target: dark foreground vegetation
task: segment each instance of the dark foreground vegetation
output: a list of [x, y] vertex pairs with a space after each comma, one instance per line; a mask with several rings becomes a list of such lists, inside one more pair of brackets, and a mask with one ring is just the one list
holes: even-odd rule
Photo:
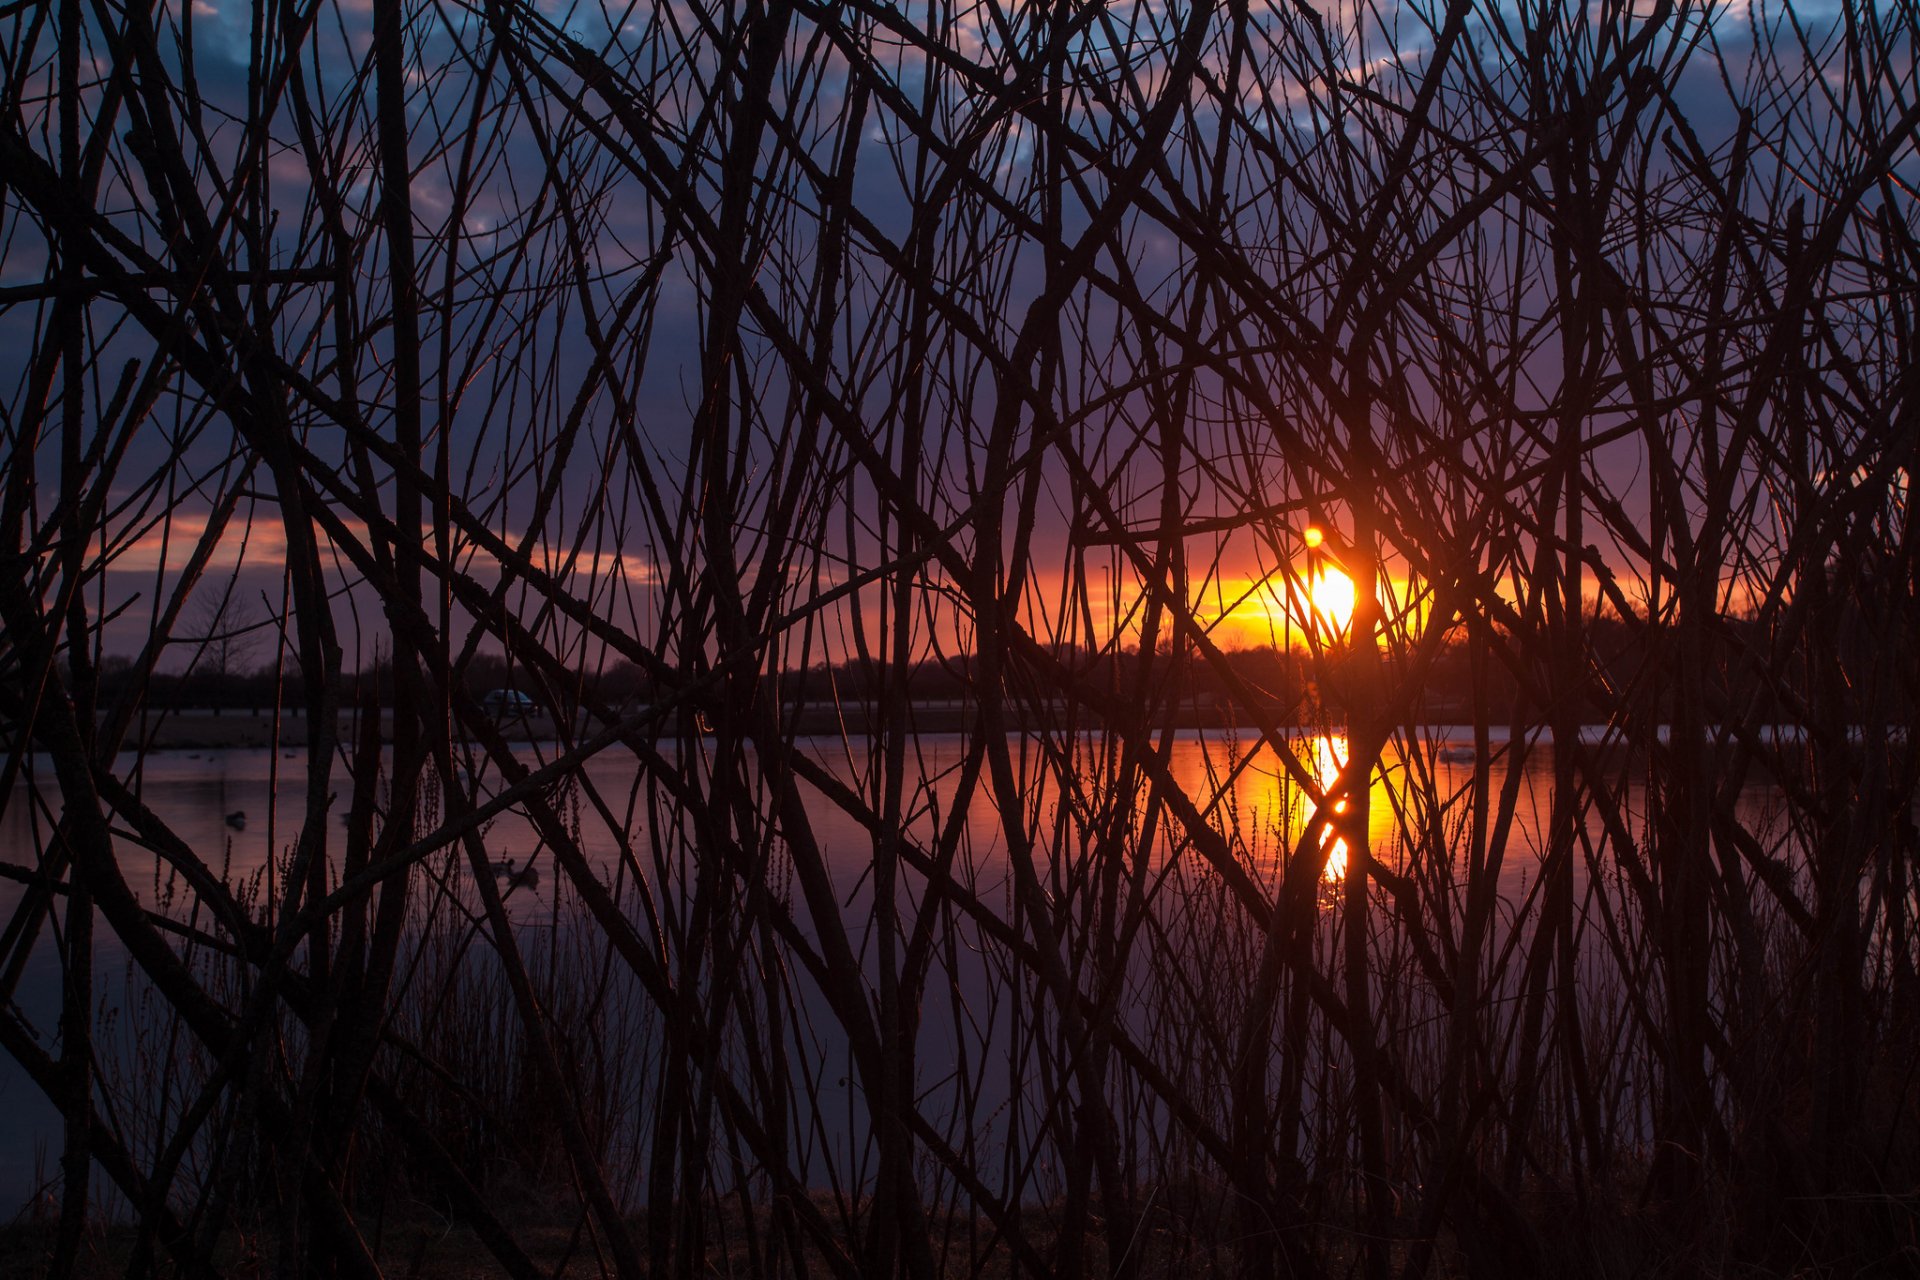
[[[1912, 1274], [1920, 1264], [1920, 843], [1914, 475], [1920, 467], [1920, 12], [1898, 3], [1407, 5], [718, 3], [565, 10], [513, 0], [376, 6], [28, 0], [0, 6], [0, 431], [0, 815], [6, 822], [0, 1049], [62, 1119], [4, 1262], [65, 1275], [1360, 1275]], [[142, 719], [187, 701], [289, 707], [293, 819], [250, 870], [184, 834], [141, 768]], [[1203, 694], [1241, 729], [1196, 769], [1187, 711]], [[488, 692], [527, 693], [552, 736], [509, 742]], [[1230, 772], [1257, 743], [1277, 808], [1242, 808]], [[1298, 606], [1330, 566], [1355, 584], [1351, 620]], [[966, 703], [964, 731], [935, 744], [913, 714], [929, 698]], [[1470, 726], [1451, 762], [1419, 728], [1436, 717]]]

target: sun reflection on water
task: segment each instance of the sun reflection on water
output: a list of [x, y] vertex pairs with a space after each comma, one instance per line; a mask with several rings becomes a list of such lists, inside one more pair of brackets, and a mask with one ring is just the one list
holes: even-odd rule
[[[1317, 808], [1283, 768], [1263, 771], [1267, 794], [1258, 798], [1261, 811], [1284, 817], [1275, 834], [1285, 841], [1274, 873], [1280, 873], [1286, 857], [1305, 848], [1315, 848], [1325, 857], [1320, 879], [1328, 885], [1342, 881], [1348, 869], [1351, 852], [1348, 836], [1328, 824], [1321, 825], [1316, 837], [1311, 830]], [[1296, 758], [1323, 793], [1333, 790], [1350, 755], [1349, 738], [1342, 732], [1304, 735], [1289, 744]], [[1387, 835], [1382, 825], [1390, 821], [1392, 803], [1386, 793], [1391, 767], [1377, 768], [1369, 782], [1368, 839], [1376, 844]], [[1333, 800], [1329, 814], [1346, 828], [1345, 816], [1351, 812], [1352, 798], [1342, 797]], [[1312, 847], [1303, 844], [1310, 836], [1317, 841]]]
[[[1323, 791], [1331, 789], [1335, 784], [1348, 752], [1348, 740], [1345, 735], [1321, 734], [1312, 739], [1313, 772], [1316, 781]], [[1344, 878], [1348, 862], [1349, 846], [1345, 838], [1337, 835], [1330, 826], [1321, 830], [1319, 842], [1327, 857], [1321, 877], [1329, 882]], [[1335, 815], [1345, 815], [1349, 808], [1349, 801], [1343, 798], [1334, 801], [1332, 808]]]
[[[1339, 824], [1315, 823], [1318, 810], [1305, 783], [1323, 795], [1335, 788], [1352, 752], [1348, 736], [1341, 731], [1315, 732], [1302, 730], [1277, 744], [1229, 733], [1195, 742], [1176, 767], [1178, 784], [1195, 802], [1199, 812], [1240, 850], [1250, 872], [1276, 889], [1293, 857], [1306, 856], [1321, 863], [1319, 880], [1324, 892], [1342, 883], [1351, 862], [1359, 809], [1364, 807], [1368, 848], [1390, 868], [1398, 864], [1397, 812], [1404, 806], [1394, 794], [1405, 768], [1391, 744], [1368, 778], [1365, 805], [1352, 793], [1334, 800], [1324, 816]], [[1275, 759], [1275, 749], [1286, 751], [1290, 761]]]

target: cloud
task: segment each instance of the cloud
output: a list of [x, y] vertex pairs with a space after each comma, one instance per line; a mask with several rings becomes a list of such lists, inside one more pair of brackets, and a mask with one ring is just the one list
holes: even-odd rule
[[560, 548], [537, 548], [533, 554], [534, 563], [550, 575], [598, 580], [605, 579], [620, 579], [629, 584], [648, 584], [657, 580], [656, 567], [647, 557], [616, 551], [608, 552], [582, 551], [576, 556], [570, 556]]
[[[209, 534], [210, 512], [179, 510], [169, 520], [130, 521], [109, 538], [107, 571], [118, 574], [177, 573], [185, 569]], [[627, 551], [582, 549], [576, 554], [561, 544], [538, 544], [529, 551], [533, 565], [563, 583], [622, 581], [631, 586], [657, 582], [657, 568], [648, 556]], [[238, 514], [221, 532], [211, 549], [204, 572], [225, 574], [240, 571], [278, 571], [286, 562], [287, 542], [285, 526], [271, 514], [257, 514], [249, 521]], [[459, 570], [485, 582], [499, 578], [501, 562], [455, 530], [454, 560]], [[370, 541], [368, 527], [357, 519], [339, 517], [346, 534], [362, 547]], [[316, 529], [325, 561], [346, 557], [324, 530]], [[420, 531], [421, 545], [432, 548], [434, 529], [423, 525]], [[510, 546], [519, 546], [521, 535], [509, 533], [505, 539]]]
[[[110, 537], [107, 552], [109, 572], [152, 574], [156, 572], [176, 573], [186, 568], [209, 535], [210, 513], [178, 509], [169, 518], [130, 524]], [[222, 530], [207, 559], [207, 571], [230, 572], [241, 568], [276, 567], [284, 564], [286, 556], [285, 529], [275, 520], [235, 518]]]

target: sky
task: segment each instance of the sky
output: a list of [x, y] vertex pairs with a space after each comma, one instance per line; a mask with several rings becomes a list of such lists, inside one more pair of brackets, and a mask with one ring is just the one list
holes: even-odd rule
[[[901, 466], [915, 437], [927, 516], [967, 546], [992, 416], [1007, 400], [995, 376], [1050, 272], [1050, 253], [1020, 218], [1053, 218], [1069, 244], [1104, 214], [1098, 151], [1080, 155], [1057, 208], [1041, 197], [1051, 160], [1031, 121], [938, 77], [876, 8], [852, 5], [870, 77], [849, 202], [860, 220], [834, 322], [817, 333], [808, 309], [822, 263], [820, 206], [798, 161], [833, 167], [850, 98], [846, 59], [803, 22], [790, 31], [774, 86], [799, 145], [764, 138], [751, 163], [798, 194], [775, 220], [749, 225], [737, 261], [676, 223], [647, 187], [686, 183], [713, 218], [730, 183], [718, 126], [701, 112], [713, 83], [738, 91], [692, 6], [538, 6], [554, 27], [651, 93], [637, 175], [552, 97], [577, 81], [551, 44], [550, 85], [490, 61], [481, 21], [458, 5], [430, 11], [414, 28], [408, 112], [416, 131], [411, 197], [429, 301], [454, 300], [445, 315], [429, 312], [422, 349], [428, 429], [475, 520], [568, 579], [581, 598], [651, 644], [693, 604], [661, 603], [715, 483], [728, 488], [743, 579], [781, 571], [790, 612], [887, 558], [893, 528], [867, 466], [838, 449], [809, 455], [794, 445], [817, 410], [786, 372], [778, 342], [749, 314], [730, 364], [725, 456], [703, 462], [699, 447], [708, 311], [716, 281], [747, 271], [793, 334], [830, 343], [834, 390], [846, 416], [873, 426], [872, 448]], [[237, 439], [214, 389], [174, 381], [132, 437], [107, 499], [111, 565], [89, 590], [110, 653], [141, 646], [223, 493], [244, 493], [207, 561], [205, 591], [231, 583], [265, 617], [283, 606], [286, 544], [269, 478]], [[1247, 452], [1247, 392], [1209, 369], [1153, 387], [1139, 362], [1183, 355], [1096, 289], [1077, 295], [1059, 322], [1070, 357], [1051, 373], [1066, 436], [1119, 508], [1154, 524], [1165, 479], [1155, 461], [1154, 421], [1184, 404], [1190, 445], [1176, 481], [1185, 518], [1230, 523], [1262, 476], [1296, 494], [1333, 464], [1264, 442]], [[376, 430], [391, 431], [392, 306], [372, 153], [371, 6], [349, 2], [324, 11], [302, 64], [330, 157], [324, 181], [356, 238], [358, 336], [343, 359], [325, 287], [294, 287], [273, 329], [279, 351], [329, 393], [351, 394]], [[1243, 108], [1254, 113], [1210, 217], [1246, 260], [1275, 272], [1359, 251], [1313, 213], [1315, 190], [1275, 186], [1274, 155], [1314, 164], [1332, 135], [1323, 86], [1261, 77], [1240, 66]], [[1052, 457], [1043, 462], [1026, 619], [1055, 634], [1106, 637], [1138, 618], [1137, 566], [1108, 546], [1102, 578], [1072, 547], [1090, 519], [1084, 488]], [[207, 193], [243, 165], [249, 139], [251, 6], [199, 0], [162, 9], [165, 64], [205, 100], [190, 154]], [[1167, 74], [1162, 56], [1128, 67], [1122, 56], [1164, 40], [1182, 6], [1114, 5], [1073, 37], [1077, 130], [1096, 150], [1125, 155], [1133, 92], [1150, 102]], [[1750, 25], [1796, 21], [1818, 39], [1833, 6], [1690, 6], [1672, 30], [1709, 33], [1673, 80], [1675, 101], [1708, 152], [1723, 159], [1738, 118], [1728, 96], [1754, 68]], [[1300, 551], [1238, 530], [1191, 537], [1189, 591], [1232, 645], [1274, 640], [1287, 621], [1285, 575], [1308, 571]], [[51, 311], [24, 292], [47, 278], [48, 250], [34, 219], [9, 195], [0, 249], [0, 371], [10, 468], [24, 466], [30, 370]], [[328, 244], [294, 113], [283, 103], [266, 128], [268, 230], [262, 247], [227, 229], [234, 260], [325, 262]], [[1431, 8], [1372, 8], [1334, 59], [1359, 88], [1407, 99], [1433, 50]], [[1195, 257], [1152, 217], [1130, 217], [1117, 234], [1126, 249], [1100, 265], [1168, 315], [1194, 314]], [[1442, 102], [1479, 74], [1517, 101], [1526, 77], [1515, 10], [1477, 6]], [[1015, 77], [1032, 10], [962, 9], [944, 48], [973, 77]], [[106, 403], [125, 360], [151, 365], [156, 341], [105, 298], [89, 309], [91, 405]], [[168, 252], [138, 164], [121, 138], [98, 204], [151, 254]], [[1591, 451], [1587, 465], [1632, 521], [1650, 518], [1647, 445], [1626, 432]], [[1221, 118], [1202, 98], [1154, 181], [1207, 185]], [[36, 150], [53, 159], [50, 40], [35, 64], [11, 67]], [[1522, 408], [1543, 409], [1566, 379], [1556, 342], [1543, 340], [1509, 375]], [[386, 494], [391, 481], [356, 473], [341, 430], [302, 412], [303, 440], [338, 482]], [[929, 297], [976, 328], [918, 356], [889, 339]], [[343, 562], [335, 618], [364, 654], [380, 630], [375, 602]], [[1786, 187], [1820, 157], [1821, 138], [1775, 137], [1751, 162]], [[924, 587], [929, 644], [966, 647], [965, 624], [938, 614], [945, 570], [932, 560]], [[1292, 6], [1253, 6], [1246, 56], [1300, 28]], [[1476, 182], [1466, 147], [1433, 188], [1429, 225]], [[872, 590], [865, 617], [835, 616], [820, 643], [843, 655], [879, 614]], [[1538, 277], [1487, 286], [1521, 311], [1544, 307], [1551, 283]], [[59, 473], [57, 430], [32, 455], [44, 516]], [[1477, 260], [1498, 267], [1518, 223], [1489, 215]], [[89, 33], [83, 112], [99, 111], [105, 47]], [[939, 153], [913, 144], [901, 114], [927, 108], [938, 123]], [[904, 252], [920, 226], [934, 228], [924, 261], [905, 271], [876, 246]], [[762, 568], [755, 558], [789, 532], [815, 549]], [[588, 333], [611, 321], [613, 364], [596, 379]], [[1422, 590], [1413, 566], [1389, 556], [1389, 589], [1404, 599]], [[499, 580], [493, 558], [465, 538], [466, 569], [484, 585]], [[1325, 321], [1336, 302], [1324, 295], [1289, 300], [1307, 320]], [[1222, 41], [1202, 59], [1213, 77], [1233, 75], [1232, 46]], [[583, 279], [560, 272], [569, 242], [586, 244]], [[1414, 393], [1435, 402], [1447, 392], [1414, 362]], [[550, 176], [557, 164], [578, 221], [566, 226]], [[364, 540], [367, 522], [341, 507], [337, 536]], [[975, 177], [942, 186], [941, 166], [962, 155]], [[1910, 146], [1893, 167], [1906, 197], [1917, 172]], [[779, 497], [800, 476], [807, 496], [783, 517]], [[1631, 552], [1601, 546], [1608, 567], [1633, 572]], [[1491, 154], [1520, 142], [1492, 131], [1476, 144]], [[1219, 338], [1260, 331], [1212, 317]], [[1109, 584], [1073, 600], [1074, 575]], [[926, 6], [904, 6], [900, 23], [925, 24]], [[1336, 37], [1352, 13], [1325, 8]], [[460, 173], [474, 175], [456, 220]], [[1588, 32], [1547, 35], [1575, 48]]]

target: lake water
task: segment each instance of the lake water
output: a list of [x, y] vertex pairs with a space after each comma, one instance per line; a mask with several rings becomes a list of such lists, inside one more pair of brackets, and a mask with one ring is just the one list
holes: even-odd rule
[[[303, 819], [306, 757], [300, 750], [161, 751], [147, 756], [138, 779], [143, 801], [230, 884], [264, 887], [275, 857], [283, 858]], [[1219, 830], [1237, 832], [1246, 864], [1259, 876], [1274, 876], [1305, 829], [1311, 806], [1252, 731], [1180, 731], [1167, 754], [1170, 777]], [[0, 1054], [0, 1208], [19, 1204], [58, 1172], [58, 1115], [11, 1059]], [[1469, 785], [1474, 769], [1470, 732], [1442, 730], [1418, 744], [1416, 766], [1390, 754], [1371, 791], [1369, 828], [1377, 856], [1390, 865], [1400, 853], [1392, 836], [1410, 773], [1424, 773], [1442, 798]], [[634, 805], [636, 766], [617, 749], [588, 762], [583, 775], [619, 820], [610, 828], [577, 790], [568, 799], [583, 850], [610, 883], [619, 875], [622, 837], [644, 844], [646, 806]], [[836, 806], [815, 798], [807, 810], [857, 942], [871, 902], [872, 835]], [[1553, 782], [1550, 747], [1529, 751], [1520, 777], [1512, 840], [1501, 873], [1502, 893], [1518, 902], [1536, 877]], [[947, 816], [968, 739], [955, 734], [923, 736], [914, 744], [917, 785], [907, 787], [907, 828], [927, 841]], [[17, 785], [0, 820], [0, 861], [32, 868], [60, 805], [45, 761], [37, 761]], [[984, 777], [967, 814], [966, 878], [983, 901], [1012, 900], [998, 815]], [[45, 929], [22, 974], [16, 1004], [50, 1051], [59, 1005], [59, 966]], [[491, 821], [484, 836], [490, 857], [546, 867], [547, 857], [524, 814], [510, 809]], [[154, 854], [123, 840], [121, 859], [131, 885], [151, 908], [179, 912]], [[125, 951], [104, 924], [96, 927], [96, 995], [107, 1012], [128, 992]], [[864, 748], [817, 737], [799, 745], [843, 781], [855, 785], [870, 772]], [[1303, 734], [1293, 745], [1320, 783], [1330, 782], [1346, 749], [1340, 737]], [[553, 910], [557, 876], [549, 866], [542, 883], [508, 897], [516, 920], [533, 929]], [[1076, 743], [1071, 775], [1097, 781], [1113, 768], [1096, 740]], [[1059, 799], [1056, 788], [1022, 796], [1041, 819], [1032, 828], [1043, 833]], [[12, 880], [0, 882], [0, 918], [10, 918], [25, 889]], [[1742, 803], [1761, 821], [1771, 793], [1756, 784]], [[334, 811], [344, 812], [351, 786], [336, 766]], [[1495, 787], [1504, 773], [1504, 734], [1495, 733]], [[1026, 742], [1027, 776], [1038, 777], [1037, 746]], [[1345, 845], [1331, 849], [1329, 875], [1338, 875]], [[671, 902], [676, 886], [655, 884], [657, 898]], [[541, 753], [529, 745], [522, 758], [534, 765]]]

